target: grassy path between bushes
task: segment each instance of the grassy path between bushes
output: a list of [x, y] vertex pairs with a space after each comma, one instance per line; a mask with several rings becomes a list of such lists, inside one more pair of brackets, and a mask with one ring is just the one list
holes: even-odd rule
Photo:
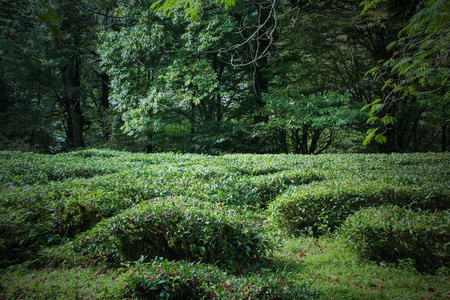
[[[226, 155], [217, 157], [189, 154], [136, 154], [105, 150], [85, 150], [53, 156], [14, 152], [0, 152], [0, 299], [443, 299], [450, 298], [449, 253], [450, 154], [334, 155], [308, 156], [282, 155]], [[406, 220], [399, 229], [387, 224], [383, 217], [396, 210]], [[425, 264], [419, 260], [428, 256]]]
[[413, 266], [406, 261], [399, 265], [362, 261], [346, 244], [345, 240], [330, 236], [317, 239], [313, 238], [295, 238], [286, 240], [285, 253], [279, 256], [285, 259], [287, 265], [291, 266], [299, 281], [308, 282], [322, 293], [320, 299], [440, 299], [449, 297], [450, 279], [446, 274], [422, 274], [416, 271]]
[[[261, 273], [267, 276], [272, 276], [276, 273], [285, 272], [294, 281], [308, 284], [311, 288], [320, 290], [320, 295], [312, 298], [319, 299], [447, 299], [450, 295], [450, 280], [447, 274], [420, 274], [410, 265], [406, 263], [400, 266], [394, 266], [361, 261], [355, 254], [348, 250], [344, 242], [332, 237], [323, 237], [318, 239], [312, 238], [289, 238], [284, 240], [285, 246], [275, 253], [270, 266], [266, 263], [248, 268], [244, 273]], [[112, 269], [108, 268], [82, 265], [68, 268], [63, 267], [41, 268], [35, 269], [26, 267], [11, 269], [1, 276], [3, 290], [1, 296], [6, 299], [123, 299], [121, 292], [125, 289], [122, 278], [123, 270]], [[271, 268], [278, 267], [276, 271]]]

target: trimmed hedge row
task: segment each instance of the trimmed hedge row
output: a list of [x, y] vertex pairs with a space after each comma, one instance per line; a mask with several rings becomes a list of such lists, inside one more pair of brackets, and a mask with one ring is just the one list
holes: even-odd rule
[[113, 262], [118, 262], [138, 259], [142, 255], [150, 257], [161, 256], [171, 259], [185, 259], [213, 263], [254, 258], [263, 254], [268, 249], [272, 247], [271, 241], [263, 235], [263, 230], [257, 223], [248, 221], [246, 216], [240, 215], [234, 211], [225, 209], [218, 205], [193, 199], [178, 197], [180, 198], [163, 198], [141, 203], [125, 211], [118, 215], [100, 222], [92, 229], [77, 236], [71, 244], [76, 252], [98, 260], [104, 259]]
[[221, 167], [161, 165], [151, 165], [144, 167], [87, 179], [81, 178], [41, 185], [29, 185], [0, 190], [0, 205], [3, 213], [0, 222], [0, 231], [5, 233], [0, 239], [0, 260], [10, 261], [23, 260], [33, 257], [40, 248], [57, 242], [63, 237], [70, 238], [91, 228], [102, 219], [111, 217], [140, 202], [158, 197], [177, 196], [188, 196], [223, 205], [258, 207], [265, 204], [292, 184], [299, 184], [322, 178], [313, 171], [285, 171], [269, 175], [251, 176], [236, 176]]
[[122, 166], [109, 163], [105, 158], [87, 158], [81, 159], [75, 156], [63, 155], [52, 156], [36, 154], [8, 153], [5, 158], [5, 152], [0, 157], [0, 166], [2, 170], [0, 174], [0, 186], [7, 187], [40, 184], [45, 184], [54, 181], [62, 181], [75, 178], [88, 178], [96, 176], [118, 172]]
[[319, 173], [314, 169], [305, 170], [302, 169], [298, 170], [291, 170], [279, 172], [273, 174], [256, 176], [248, 178], [249, 184], [257, 190], [257, 197], [260, 204], [265, 207], [280, 194], [281, 194], [291, 186], [302, 185], [317, 181], [321, 181], [325, 179], [324, 176]]
[[55, 182], [47, 185], [25, 186], [0, 191], [0, 265], [7, 265], [27, 260], [33, 258], [39, 250], [43, 247], [59, 243], [62, 238], [72, 238], [77, 234], [91, 228], [102, 219], [113, 216], [130, 207], [136, 203], [136, 199], [128, 197], [126, 194], [122, 194], [95, 186], [90, 180], [79, 179], [71, 181]]
[[407, 259], [414, 259], [415, 267], [420, 271], [432, 271], [442, 267], [448, 267], [450, 262], [450, 254], [448, 249], [450, 245], [450, 214], [447, 210], [436, 213], [418, 212], [394, 206], [382, 206], [362, 209], [349, 217], [339, 230], [341, 235], [352, 243], [357, 253], [363, 258], [377, 261], [394, 262]]
[[409, 185], [398, 185], [376, 181], [363, 182], [354, 177], [354, 181], [332, 181], [291, 188], [269, 205], [269, 222], [278, 228], [282, 228], [294, 233], [325, 233], [334, 230], [342, 224], [348, 216], [365, 207], [387, 204], [394, 204], [404, 207], [409, 207], [414, 209], [437, 210], [447, 209], [450, 202], [450, 194], [448, 188], [445, 189], [441, 186], [422, 188]]
[[304, 285], [299, 286], [290, 281], [288, 276], [279, 275], [275, 276], [262, 276], [254, 275], [250, 277], [238, 277], [229, 275], [215, 266], [185, 261], [169, 261], [165, 259], [156, 259], [151, 263], [139, 263], [127, 265], [127, 271], [123, 274], [121, 279], [126, 285], [123, 297], [136, 297], [140, 299], [222, 299], [226, 300], [239, 299], [311, 299], [318, 295], [317, 291], [312, 291]]
[[40, 248], [57, 243], [62, 237], [71, 238], [91, 228], [102, 219], [114, 216], [142, 201], [159, 197], [180, 196], [196, 198], [203, 201], [236, 208], [257, 208], [269, 206], [270, 219], [274, 224], [298, 233], [307, 232], [323, 233], [337, 228], [346, 217], [362, 207], [393, 203], [403, 206], [428, 209], [447, 209], [449, 197], [449, 171], [450, 155], [446, 153], [373, 155], [364, 154], [307, 156], [283, 155], [227, 155], [215, 157], [207, 155], [162, 153], [154, 154], [137, 154], [106, 150], [85, 150], [49, 156], [30, 153], [0, 152], [0, 259], [6, 262], [25, 260], [33, 257]]
[[148, 154], [137, 154], [108, 150], [99, 150], [91, 149], [58, 154], [52, 156], [33, 153], [11, 152], [0, 152], [0, 186], [8, 187], [50, 183], [53, 181], [61, 181], [79, 178], [88, 178], [135, 169], [147, 168], [152, 165], [164, 164], [166, 167], [173, 163], [178, 167], [185, 165], [200, 164], [205, 161], [211, 160], [207, 156], [195, 155], [186, 155], [167, 153], [146, 155]]

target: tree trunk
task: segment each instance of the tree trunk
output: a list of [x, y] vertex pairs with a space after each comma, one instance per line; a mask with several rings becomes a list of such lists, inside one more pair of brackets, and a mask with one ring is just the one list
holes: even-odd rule
[[105, 72], [101, 74], [101, 85], [102, 89], [101, 98], [101, 105], [104, 109], [108, 109], [110, 108], [109, 97], [109, 77], [107, 73]]
[[84, 147], [83, 130], [84, 120], [82, 115], [80, 102], [79, 99], [75, 98], [74, 100], [73, 98], [70, 100], [72, 105], [71, 114], [72, 121], [73, 135], [73, 147], [75, 148]]
[[74, 148], [84, 147], [83, 130], [83, 125], [86, 123], [83, 117], [81, 108], [80, 97], [81, 73], [81, 63], [78, 55], [73, 55], [69, 65], [63, 68], [64, 81], [67, 92], [65, 99], [65, 106], [67, 118], [67, 139], [69, 147]]
[[442, 152], [446, 152], [447, 150], [446, 144], [447, 140], [447, 127], [446, 125], [442, 125], [442, 133], [441, 148]]
[[105, 72], [100, 75], [101, 77], [101, 103], [99, 115], [100, 117], [100, 125], [102, 129], [103, 136], [105, 141], [108, 141], [110, 137], [111, 133], [110, 124], [108, 116], [109, 108], [110, 110], [109, 93], [109, 78], [108, 74]]
[[[268, 89], [269, 81], [266, 74], [264, 73], [268, 65], [268, 53], [264, 54], [271, 46], [274, 41], [268, 36], [271, 29], [274, 23], [273, 17], [271, 17], [271, 11], [272, 7], [267, 3], [257, 3], [259, 12], [259, 20], [267, 21], [263, 27], [258, 32], [256, 41], [253, 47], [255, 50], [251, 54], [253, 61], [254, 72], [253, 73], [253, 83], [255, 95], [255, 100], [257, 108], [260, 109], [264, 107], [264, 102], [261, 95]], [[264, 115], [256, 114], [254, 118], [254, 123], [256, 124], [268, 121], [268, 116]]]

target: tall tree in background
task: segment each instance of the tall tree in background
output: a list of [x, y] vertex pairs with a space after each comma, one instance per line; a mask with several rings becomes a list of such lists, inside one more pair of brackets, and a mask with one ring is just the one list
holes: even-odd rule
[[0, 1], [0, 24], [2, 31], [0, 38], [0, 102], [2, 145], [12, 142], [16, 144], [25, 144], [45, 150], [52, 144], [52, 132], [56, 129], [52, 124], [55, 120], [56, 108], [53, 101], [48, 96], [51, 91], [51, 80], [48, 76], [49, 72], [44, 63], [45, 56], [44, 52], [49, 40], [41, 35], [44, 29], [43, 24], [38, 21], [40, 5], [35, 1]]
[[[411, 12], [411, 3], [396, 1], [395, 5], [387, 6], [376, 14], [360, 15], [361, 9], [358, 1], [347, 0], [331, 2], [327, 1], [313, 0], [306, 3], [301, 3], [301, 7], [293, 6], [281, 21], [277, 56], [272, 58], [272, 65], [276, 66], [272, 73], [271, 88], [266, 97], [272, 115], [268, 126], [277, 128], [282, 143], [286, 144], [288, 149], [302, 149], [300, 153], [311, 153], [311, 150], [320, 151], [316, 144], [330, 145], [330, 141], [341, 138], [343, 133], [362, 137], [357, 131], [366, 131], [363, 116], [358, 112], [360, 107], [380, 97], [380, 84], [365, 77], [365, 73], [380, 59], [387, 59], [390, 54], [385, 47], [396, 38], [396, 34], [406, 23]], [[323, 116], [331, 113], [330, 122], [323, 122]], [[287, 103], [292, 103], [288, 113], [284, 110], [290, 107]], [[302, 146], [297, 148], [298, 142], [302, 141]], [[293, 113], [298, 116], [293, 118]], [[314, 113], [313, 108], [318, 109]]]
[[[50, 151], [63, 142], [66, 149], [98, 145], [130, 150], [199, 152], [203, 153], [248, 152], [278, 153], [287, 152], [307, 154], [347, 150], [393, 152], [435, 150], [438, 139], [442, 150], [447, 149], [448, 99], [448, 4], [444, 1], [371, 0], [365, 2], [365, 14], [356, 0], [329, 1], [317, 0], [284, 2], [261, 0], [226, 1], [225, 7], [218, 3], [193, 0], [160, 2], [151, 0], [11, 1], [0, 0], [0, 21], [5, 29], [0, 36], [0, 89], [1, 139], [5, 141], [17, 140]], [[373, 137], [381, 144], [370, 144], [367, 148], [355, 147], [350, 140], [367, 132], [366, 145]], [[368, 123], [358, 110], [363, 105], [371, 109]], [[378, 128], [370, 127], [380, 121], [385, 125]], [[368, 72], [379, 61], [385, 62]], [[122, 130], [131, 137], [123, 138]], [[181, 1], [187, 8], [177, 7]]]
[[[374, 68], [369, 72], [377, 80], [383, 83], [383, 96], [370, 105], [370, 122], [381, 123], [379, 127], [370, 130], [366, 139], [367, 143], [374, 137], [382, 141], [392, 139], [392, 135], [388, 125], [395, 123], [394, 128], [399, 128], [406, 119], [404, 115], [398, 112], [404, 110], [408, 116], [416, 113], [417, 117], [411, 129], [414, 134], [409, 134], [403, 130], [401, 138], [406, 147], [411, 143], [415, 151], [427, 149], [432, 151], [431, 145], [437, 137], [441, 136], [441, 151], [447, 151], [449, 114], [448, 110], [450, 98], [449, 89], [449, 60], [450, 2], [440, 0], [426, 0], [409, 22], [399, 34], [399, 38], [387, 47], [394, 53], [385, 62]], [[366, 10], [375, 9], [385, 1], [365, 1]], [[424, 143], [422, 139], [417, 139], [417, 134], [420, 130], [432, 138]], [[398, 148], [393, 150], [401, 151], [405, 149]]]
[[[149, 7], [153, 2], [129, 2], [118, 8], [117, 17], [123, 18], [125, 23], [117, 30], [103, 33], [101, 37], [102, 43], [100, 50], [105, 68], [109, 70], [112, 79], [113, 97], [124, 117], [124, 130], [130, 134], [147, 141], [150, 149], [168, 150], [178, 143], [185, 151], [207, 152], [228, 151], [248, 151], [252, 149], [260, 149], [250, 131], [258, 116], [257, 111], [263, 106], [261, 92], [267, 88], [268, 78], [263, 78], [262, 71], [267, 62], [271, 40], [267, 40], [268, 29], [257, 16], [248, 21], [246, 7], [257, 15], [263, 5], [250, 2], [242, 8], [231, 8], [226, 13], [219, 7], [213, 6], [202, 9], [197, 20], [185, 21], [183, 15], [174, 11], [170, 19], [154, 13]], [[260, 29], [255, 30], [252, 25]]]
[[[100, 79], [108, 80], [98, 66], [98, 59], [95, 51], [96, 31], [100, 26], [95, 14], [83, 7], [93, 2], [76, 5], [71, 1], [50, 2], [29, 0], [29, 1], [10, 1], [2, 3], [0, 12], [4, 33], [1, 37], [2, 60], [0, 64], [2, 71], [3, 97], [2, 110], [6, 114], [5, 135], [8, 139], [21, 138], [31, 143], [37, 139], [42, 145], [55, 146], [63, 140], [65, 148], [71, 149], [85, 146], [84, 134], [91, 123], [85, 116], [87, 109], [91, 115], [93, 103], [100, 103], [104, 107], [108, 107], [109, 103], [107, 89]], [[101, 89], [101, 97], [96, 96]], [[21, 121], [22, 116], [27, 120]], [[52, 151], [47, 148], [43, 151]]]

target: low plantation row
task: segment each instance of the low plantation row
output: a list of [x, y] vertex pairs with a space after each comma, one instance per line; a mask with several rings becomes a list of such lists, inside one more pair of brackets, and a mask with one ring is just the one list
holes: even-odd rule
[[[60, 263], [78, 258], [84, 261], [116, 266], [143, 258], [142, 264], [129, 266], [128, 287], [135, 287], [130, 293], [172, 295], [185, 291], [218, 298], [221, 292], [206, 289], [195, 291], [183, 285], [190, 280], [200, 285], [198, 276], [191, 272], [192, 278], [179, 277], [182, 283], [178, 289], [154, 283], [164, 281], [142, 266], [156, 257], [167, 258], [163, 265], [176, 263], [180, 267], [191, 262], [198, 262], [192, 270], [211, 264], [219, 267], [250, 259], [258, 260], [277, 247], [277, 233], [318, 236], [334, 232], [348, 239], [361, 257], [376, 261], [396, 262], [400, 259], [413, 259], [418, 270], [431, 272], [449, 265], [450, 216], [448, 212], [450, 200], [450, 154], [332, 155], [310, 156], [280, 155], [233, 155], [215, 156], [164, 153], [147, 155], [105, 150], [85, 150], [51, 156], [30, 153], [0, 152], [0, 268], [33, 260], [42, 263], [58, 249]], [[295, 294], [307, 297], [315, 294], [304, 286], [280, 286], [274, 278], [269, 292], [261, 287], [269, 284], [255, 285], [254, 289], [266, 295], [288, 299]], [[209, 282], [205, 286], [218, 287]]]

